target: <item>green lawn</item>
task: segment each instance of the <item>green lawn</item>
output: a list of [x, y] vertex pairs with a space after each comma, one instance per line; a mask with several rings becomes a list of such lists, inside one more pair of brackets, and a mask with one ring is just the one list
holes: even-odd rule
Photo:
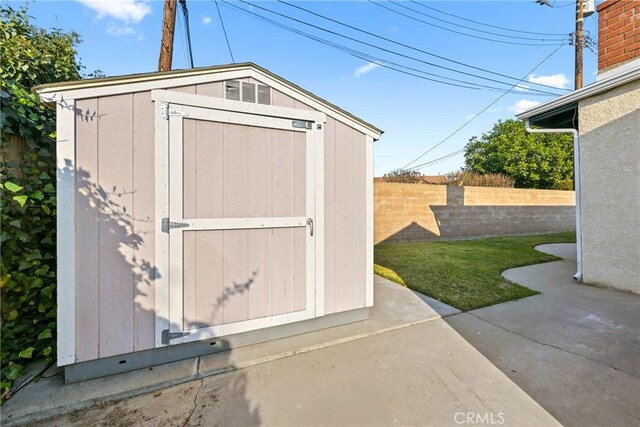
[[553, 234], [468, 240], [415, 243], [380, 244], [375, 246], [375, 273], [464, 311], [470, 310], [537, 294], [537, 292], [506, 280], [500, 275], [505, 269], [557, 260], [557, 257], [536, 251], [534, 247], [540, 244], [551, 243], [575, 243], [575, 232]]

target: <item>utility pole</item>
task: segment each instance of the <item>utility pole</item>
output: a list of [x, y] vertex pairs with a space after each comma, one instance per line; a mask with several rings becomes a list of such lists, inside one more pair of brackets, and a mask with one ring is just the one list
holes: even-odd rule
[[574, 39], [575, 49], [575, 84], [574, 89], [577, 90], [583, 88], [583, 44], [584, 46], [583, 34], [584, 1], [582, 0], [576, 0], [576, 23]]
[[161, 71], [167, 71], [171, 70], [172, 63], [173, 49], [174, 35], [176, 15], [176, 8], [177, 4], [176, 0], [164, 0], [163, 20], [162, 27], [162, 34], [158, 70]]

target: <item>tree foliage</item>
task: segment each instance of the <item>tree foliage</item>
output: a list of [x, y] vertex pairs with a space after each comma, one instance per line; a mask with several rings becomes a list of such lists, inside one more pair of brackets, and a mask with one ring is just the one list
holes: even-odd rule
[[0, 10], [0, 78], [1, 116], [0, 185], [2, 225], [0, 236], [2, 255], [0, 262], [1, 319], [1, 378], [2, 398], [6, 398], [13, 381], [21, 374], [25, 361], [38, 358], [52, 361], [55, 354], [56, 316], [56, 258], [55, 235], [56, 225], [55, 110], [41, 103], [33, 88], [40, 84], [78, 79], [81, 67], [76, 60], [76, 46], [81, 41], [77, 33], [65, 33], [59, 29], [43, 30], [34, 26], [26, 8], [17, 10], [4, 6]]
[[508, 175], [515, 179], [515, 186], [519, 188], [536, 188], [541, 189], [566, 188], [568, 180], [572, 180], [573, 170], [573, 142], [570, 135], [552, 134], [534, 134], [526, 132], [523, 122], [513, 119], [497, 122], [491, 131], [483, 134], [479, 137], [472, 137], [465, 148], [465, 159], [466, 169], [480, 174], [497, 173]]

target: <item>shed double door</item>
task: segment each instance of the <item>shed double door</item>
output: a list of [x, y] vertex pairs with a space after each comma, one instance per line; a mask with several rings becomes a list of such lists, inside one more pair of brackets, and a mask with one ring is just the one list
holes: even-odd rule
[[[169, 218], [163, 220], [162, 229], [169, 234], [169, 328], [163, 332], [163, 344], [175, 344], [253, 330], [316, 317], [316, 234], [316, 149], [322, 138], [322, 124], [289, 117], [277, 117], [282, 114], [276, 107], [272, 116], [226, 110], [230, 102], [216, 109], [174, 104], [168, 104], [169, 118]], [[270, 111], [265, 105], [260, 112]]]

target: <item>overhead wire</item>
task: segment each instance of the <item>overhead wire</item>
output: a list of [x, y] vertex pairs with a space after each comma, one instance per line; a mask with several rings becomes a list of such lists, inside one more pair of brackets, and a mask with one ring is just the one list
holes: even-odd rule
[[[446, 137], [401, 168], [401, 169], [405, 169], [419, 160], [455, 135], [480, 115], [490, 108], [503, 98], [508, 93], [515, 88], [525, 79], [556, 53], [559, 51], [562, 46], [560, 46], [553, 51], [548, 55], [515, 84], [514, 84], [510, 90], [502, 94], [497, 98], [456, 129]], [[428, 166], [429, 161], [412, 167], [411, 169], [417, 169]]]
[[183, 26], [180, 20], [180, 15], [178, 14], [176, 18], [178, 22], [179, 31], [181, 39], [182, 45], [182, 50], [184, 61], [185, 66], [186, 68], [188, 64], [188, 60], [186, 54], [187, 50], [186, 43], [186, 37]]
[[193, 54], [191, 41], [190, 30], [188, 11], [186, 0], [179, 0], [182, 9], [184, 21], [185, 21], [186, 37], [187, 45], [188, 49], [189, 61], [190, 68], [194, 68]]
[[[412, 12], [435, 20], [441, 22], [458, 27], [486, 34], [513, 39], [555, 42], [561, 42], [563, 39], [553, 40], [558, 36], [552, 36], [554, 39], [544, 39], [531, 37], [517, 36], [497, 33], [492, 31], [486, 31], [442, 19], [434, 16], [406, 6], [393, 0], [388, 0], [387, 2]], [[465, 36], [499, 43], [514, 44], [525, 46], [538, 46], [539, 44], [530, 43], [510, 42], [503, 40], [498, 40], [466, 33], [437, 25], [405, 14], [397, 10], [384, 6], [380, 2], [369, 0], [369, 2], [393, 12], [431, 26]], [[546, 43], [543, 45], [547, 46], [551, 44]], [[563, 38], [567, 38], [565, 34]]]
[[[488, 27], [508, 31], [519, 33], [528, 34], [548, 36], [566, 36], [566, 34], [558, 33], [547, 33], [535, 32], [509, 28], [500, 26], [493, 25], [474, 20], [437, 9], [431, 6], [427, 6], [426, 4], [413, 0], [409, 0], [409, 1], [427, 9], [429, 9], [439, 13], [469, 22]], [[564, 7], [563, 5], [558, 7]]]
[[214, 0], [221, 25], [226, 42], [231, 59], [232, 63], [235, 64], [235, 61], [233, 53], [231, 47], [228, 35], [225, 27], [223, 18], [219, 7], [218, 0]]
[[[493, 91], [505, 92], [506, 88], [495, 87], [439, 75], [382, 59], [362, 52], [330, 41], [294, 28], [251, 11], [239, 7], [223, 0], [222, 4], [239, 12], [295, 33], [304, 37], [334, 48], [347, 53], [357, 58], [376, 63], [379, 66], [422, 79], [431, 81], [447, 85], [478, 90], [484, 88]], [[460, 85], [417, 75], [411, 72], [400, 70], [397, 67], [446, 80], [465, 84]], [[524, 92], [529, 95], [542, 96], [557, 96], [557, 94], [542, 91], [541, 93], [529, 91], [532, 89], [528, 89]], [[510, 83], [499, 82], [502, 84], [510, 85]], [[473, 85], [474, 87], [463, 86], [465, 85]]]
[[[387, 53], [427, 65], [464, 75], [489, 81], [507, 86], [511, 86], [511, 83], [479, 75], [423, 60], [364, 41], [357, 39], [287, 15], [258, 5], [244, 0], [237, 0], [240, 2], [255, 8], [319, 30]], [[421, 49], [398, 42], [341, 22], [301, 7], [279, 0], [279, 2], [349, 28], [386, 41], [415, 51], [466, 67], [513, 80], [519, 80], [517, 78], [464, 63], [425, 51]], [[256, 16], [261, 16], [251, 11], [247, 11], [234, 5], [224, 0], [222, 3]], [[559, 94], [538, 89], [528, 88], [528, 90], [555, 96]], [[538, 86], [550, 88], [556, 90], [566, 90], [540, 83], [532, 83]]]

